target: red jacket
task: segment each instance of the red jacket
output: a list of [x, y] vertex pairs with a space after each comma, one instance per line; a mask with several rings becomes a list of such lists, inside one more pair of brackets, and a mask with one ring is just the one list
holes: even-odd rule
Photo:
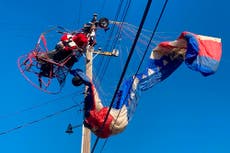
[[88, 39], [86, 35], [82, 33], [70, 34], [71, 33], [66, 33], [61, 37], [61, 41], [63, 45], [64, 49], [64, 50], [69, 51], [71, 51], [78, 48], [82, 48], [82, 49], [86, 47], [88, 43]]
[[95, 109], [90, 111], [90, 113], [89, 117], [85, 119], [85, 121], [91, 128], [91, 129], [95, 134], [96, 135], [101, 138], [106, 138], [110, 136], [111, 134], [111, 128], [109, 127], [113, 124], [111, 124], [114, 119], [109, 113], [109, 115], [105, 123], [104, 127], [102, 127], [107, 113], [109, 108], [107, 107], [103, 107], [102, 109], [98, 111]]

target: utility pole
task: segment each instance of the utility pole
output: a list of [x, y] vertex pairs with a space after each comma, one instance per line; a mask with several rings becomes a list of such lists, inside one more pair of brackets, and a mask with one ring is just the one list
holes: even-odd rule
[[[91, 132], [89, 128], [88, 130], [88, 128], [84, 126], [84, 123], [82, 126], [82, 140], [81, 149], [81, 153], [90, 153], [91, 137]], [[90, 78], [88, 79], [92, 80], [92, 67], [93, 63], [92, 61], [93, 57], [92, 59], [92, 54], [94, 50], [94, 48], [92, 47], [88, 47], [86, 51], [86, 75]], [[87, 93], [88, 87], [87, 85], [85, 88], [86, 93]]]
[[[84, 123], [82, 126], [82, 140], [81, 149], [81, 153], [90, 153], [91, 145], [91, 130], [84, 126]], [[85, 72], [89, 79], [92, 80], [93, 76], [92, 72], [93, 64], [93, 53], [94, 49], [93, 45], [88, 45], [88, 47], [86, 49], [86, 55], [85, 59], [86, 65], [86, 72]], [[88, 41], [91, 41], [91, 38], [95, 39], [96, 30], [96, 26], [95, 24], [97, 20], [97, 14], [94, 14], [92, 20], [91, 19], [91, 24], [89, 28], [88, 35], [89, 38], [90, 36], [90, 40]], [[86, 86], [85, 88], [85, 92], [87, 95], [88, 87], [89, 86]], [[84, 113], [83, 120], [85, 119], [85, 111]], [[85, 97], [87, 96], [86, 94]]]
[[[86, 49], [86, 55], [85, 59], [86, 63], [86, 74], [90, 80], [93, 80], [93, 76], [92, 72], [93, 66], [93, 54], [99, 54], [107, 56], [118, 56], [118, 54], [119, 54], [117, 50], [113, 50], [113, 52], [103, 52], [100, 50], [99, 50], [95, 52], [94, 50], [94, 46], [96, 42], [95, 40], [97, 27], [98, 26], [104, 29], [105, 31], [108, 30], [109, 20], [106, 18], [102, 18], [99, 20], [97, 20], [97, 14], [94, 14], [92, 19], [90, 23], [88, 34], [89, 40], [90, 38], [89, 43], [90, 44]], [[90, 153], [91, 145], [91, 130], [86, 127], [85, 127], [83, 123], [82, 128], [82, 140], [81, 149], [81, 153]], [[85, 88], [85, 92], [87, 95], [88, 87], [89, 86], [86, 86]], [[84, 116], [83, 121], [85, 118], [85, 113], [84, 111]], [[87, 28], [87, 25], [85, 25], [86, 27], [84, 28]], [[85, 97], [87, 96], [86, 94]]]

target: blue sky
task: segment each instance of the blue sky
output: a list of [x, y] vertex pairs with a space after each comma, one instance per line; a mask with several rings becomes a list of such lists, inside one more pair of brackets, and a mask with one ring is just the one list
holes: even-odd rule
[[[230, 56], [228, 44], [230, 40], [229, 36], [230, 32], [228, 20], [230, 16], [228, 12], [230, 2], [222, 0], [217, 1], [213, 0], [198, 0], [188, 1], [179, 0], [175, 1], [169, 1], [157, 32], [164, 32], [169, 38], [174, 39], [183, 31], [187, 31], [210, 36], [221, 37], [223, 48], [222, 58], [217, 73], [209, 77], [203, 77], [198, 73], [190, 70], [183, 64], [172, 76], [141, 95], [138, 107], [128, 127], [124, 132], [109, 139], [103, 151], [112, 153], [121, 152], [131, 152], [135, 153], [144, 152], [169, 153], [230, 153], [230, 115], [229, 110], [230, 106], [229, 89], [230, 84], [229, 77]], [[92, 1], [87, 0], [83, 1], [47, 1], [41, 0], [36, 2], [23, 0], [18, 1], [2, 1], [0, 7], [1, 18], [0, 25], [2, 58], [1, 62], [1, 97], [0, 118], [1, 122], [0, 133], [41, 118], [83, 101], [82, 96], [83, 87], [75, 88], [71, 86], [69, 77], [62, 93], [58, 95], [50, 95], [37, 90], [24, 79], [17, 68], [17, 61], [18, 57], [29, 52], [34, 47], [40, 33], [57, 24], [72, 30], [79, 29], [82, 24], [90, 20], [94, 12], [109, 18], [114, 18], [119, 2], [102, 0]], [[75, 125], [81, 123], [82, 115], [79, 110], [81, 108], [77, 108], [0, 136], [0, 152], [10, 153], [17, 152], [23, 153], [80, 152], [81, 142], [81, 129], [75, 129], [73, 136], [64, 133], [66, 127], [70, 122]], [[101, 86], [105, 92], [103, 96], [104, 101], [111, 102], [105, 94], [111, 96], [121, 71], [122, 58], [112, 59]], [[138, 26], [147, 1], [136, 1], [131, 3], [125, 22]], [[152, 30], [163, 4], [161, 0], [152, 1], [151, 8], [145, 24], [145, 29]], [[104, 141], [100, 140], [95, 152], [99, 152]], [[135, 66], [131, 66], [128, 71], [130, 75]], [[80, 61], [78, 67], [83, 67], [84, 62]], [[92, 144], [96, 138], [92, 134]], [[109, 36], [107, 32], [99, 35]], [[122, 42], [123, 47], [129, 45]], [[24, 110], [31, 107], [35, 109]]]

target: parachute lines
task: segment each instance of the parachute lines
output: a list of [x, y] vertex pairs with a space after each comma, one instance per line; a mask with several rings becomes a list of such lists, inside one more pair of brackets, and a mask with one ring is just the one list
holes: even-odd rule
[[[114, 95], [110, 104], [109, 109], [104, 120], [103, 126], [100, 128], [104, 128], [105, 123], [108, 118], [110, 112], [113, 105], [114, 101], [116, 97], [116, 95], [121, 85], [122, 81], [124, 77], [130, 61], [133, 54], [134, 50], [136, 46], [136, 44], [141, 33], [141, 31], [142, 29], [146, 18], [152, 2], [152, 0], [148, 0], [143, 16], [141, 20], [141, 22], [135, 38], [130, 50], [130, 52], [124, 67], [122, 74], [121, 73], [120, 79], [116, 88]], [[99, 140], [99, 138], [98, 136], [93, 146], [91, 153], [93, 153], [96, 147]]]
[[[166, 0], [162, 8], [161, 12], [159, 16], [156, 24], [153, 30], [149, 41], [145, 50], [144, 55], [143, 55], [137, 70], [135, 74], [135, 77], [139, 71], [142, 64], [146, 55], [150, 45], [155, 34], [159, 25], [160, 21], [162, 17], [168, 2], [168, 0]], [[102, 152], [108, 140], [108, 137], [104, 142], [100, 152]], [[128, 96], [127, 94], [126, 96]]]

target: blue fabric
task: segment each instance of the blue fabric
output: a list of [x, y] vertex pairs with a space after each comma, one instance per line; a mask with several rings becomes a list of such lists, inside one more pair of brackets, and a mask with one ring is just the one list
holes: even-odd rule
[[75, 70], [70, 70], [70, 74], [71, 74], [75, 77], [76, 76], [80, 77], [83, 81], [85, 85], [91, 85], [90, 79], [89, 79], [87, 75], [86, 77], [86, 74], [80, 69], [73, 69]]
[[131, 88], [133, 81], [133, 80], [134, 79], [130, 78], [128, 79], [123, 82], [121, 87], [116, 96], [115, 103], [114, 101], [113, 108], [118, 109], [122, 108], [124, 104], [125, 105], [128, 106], [128, 100]]
[[[178, 56], [177, 58], [173, 57], [176, 56], [174, 53], [170, 53], [166, 55], [164, 55], [159, 59], [149, 59], [149, 61], [148, 65], [146, 69], [143, 74], [141, 75], [146, 76], [140, 80], [140, 90], [144, 91], [150, 88], [159, 82], [163, 81], [165, 79], [171, 75], [183, 62], [184, 61], [183, 57]], [[149, 75], [148, 74], [149, 69], [153, 70], [154, 72], [153, 74]]]
[[187, 66], [193, 70], [199, 71], [203, 76], [208, 76], [215, 73], [216, 72], [219, 65], [219, 62], [208, 57], [202, 56], [197, 56], [197, 57], [192, 64], [188, 65]]
[[80, 77], [83, 81], [85, 85], [88, 85], [89, 87], [87, 91], [89, 94], [86, 95], [84, 103], [85, 103], [84, 108], [84, 117], [87, 117], [85, 118], [89, 117], [90, 113], [90, 109], [91, 111], [94, 105], [94, 98], [92, 92], [93, 94], [93, 89], [92, 89], [93, 87], [91, 82], [90, 81], [90, 80], [84, 72], [80, 69], [72, 69], [74, 70], [70, 70], [70, 75], [71, 73], [74, 77], [76, 76]]
[[196, 58], [198, 54], [199, 50], [199, 46], [198, 42], [196, 38], [193, 34], [189, 33], [188, 33], [184, 35], [185, 40], [186, 38], [187, 44], [187, 50], [185, 56], [185, 63], [188, 65], [192, 64]]
[[[134, 79], [133, 78], [135, 77], [129, 77], [127, 80], [123, 81], [122, 85], [116, 96], [116, 98], [112, 107], [116, 109], [120, 109], [125, 105], [127, 108], [127, 116], [129, 120], [131, 119], [136, 109], [140, 95], [140, 92], [138, 82], [136, 88], [133, 88], [133, 83]], [[137, 75], [136, 78], [138, 80], [140, 80], [142, 76], [141, 75]]]
[[214, 42], [210, 40], [210, 42], [209, 43], [203, 42], [194, 34], [187, 32], [184, 36], [187, 42], [187, 51], [185, 57], [185, 64], [191, 69], [200, 72], [203, 76], [207, 76], [212, 74], [215, 73], [219, 65], [219, 61], [215, 60], [212, 56], [215, 55], [217, 56], [220, 51], [219, 50], [215, 50], [218, 45], [218, 43], [212, 43]]

